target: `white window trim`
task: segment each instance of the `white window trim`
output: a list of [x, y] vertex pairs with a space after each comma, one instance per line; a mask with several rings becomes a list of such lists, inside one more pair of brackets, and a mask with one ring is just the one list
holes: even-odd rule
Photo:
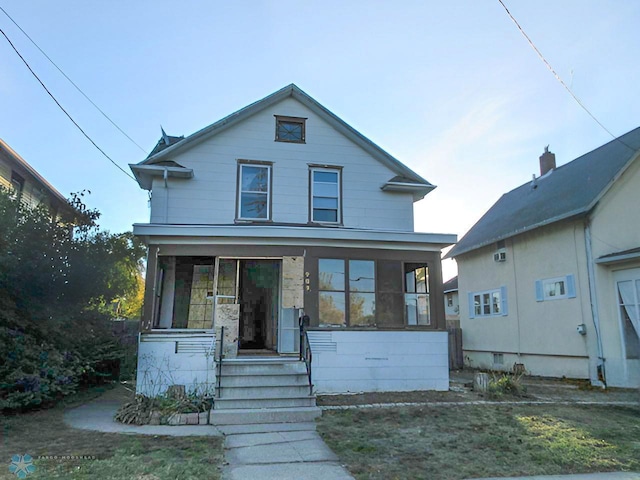
[[[341, 200], [342, 192], [342, 178], [341, 176], [342, 172], [340, 168], [310, 167], [310, 174], [310, 222], [315, 223], [337, 225], [342, 223], [341, 213], [342, 209], [342, 198]], [[314, 191], [315, 182], [314, 179], [314, 171], [323, 172], [328, 172], [337, 173], [337, 213], [335, 222], [323, 221], [314, 219], [314, 211], [313, 200], [315, 196]], [[327, 182], [318, 182], [322, 184]]]
[[[507, 290], [505, 286], [501, 286], [501, 287], [488, 290], [468, 292], [468, 302], [469, 318], [483, 318], [507, 316], [508, 314]], [[490, 303], [491, 313], [487, 314], [484, 313], [482, 298], [484, 294], [488, 294], [491, 301], [495, 293], [497, 293], [499, 298], [499, 312], [495, 312], [493, 306], [494, 305], [492, 301]], [[480, 314], [475, 313], [475, 296], [480, 296]]]
[[[238, 179], [237, 206], [237, 219], [240, 220], [263, 221], [271, 221], [271, 185], [272, 165], [267, 165], [260, 163], [239, 163]], [[244, 167], [263, 168], [267, 169], [267, 190], [266, 195], [267, 199], [267, 214], [266, 218], [256, 217], [241, 217], [242, 207], [242, 193], [251, 193], [264, 194], [265, 192], [260, 191], [242, 190], [242, 170]]]
[[[571, 274], [569, 275], [561, 276], [537, 280], [535, 283], [536, 301], [540, 302], [547, 301], [552, 301], [572, 298], [576, 298], [575, 285], [575, 276]], [[547, 295], [547, 291], [546, 286], [557, 282], [564, 282], [565, 292], [563, 295], [552, 295], [554, 296]]]

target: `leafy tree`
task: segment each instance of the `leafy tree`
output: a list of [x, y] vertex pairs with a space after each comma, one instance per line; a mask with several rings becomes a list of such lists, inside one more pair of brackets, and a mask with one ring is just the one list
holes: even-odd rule
[[70, 201], [76, 212], [76, 218], [66, 224], [54, 218], [46, 207], [26, 208], [6, 190], [0, 188], [0, 408], [14, 408], [37, 404], [74, 391], [79, 383], [89, 381], [107, 362], [116, 360], [118, 355], [117, 344], [111, 332], [112, 303], [118, 298], [135, 298], [140, 287], [141, 265], [144, 248], [131, 233], [113, 234], [98, 229], [99, 211], [87, 209], [82, 200], [85, 192], [73, 195]]

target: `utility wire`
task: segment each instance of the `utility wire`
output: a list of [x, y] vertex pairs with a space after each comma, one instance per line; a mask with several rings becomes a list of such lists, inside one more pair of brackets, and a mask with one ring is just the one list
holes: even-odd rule
[[115, 166], [126, 175], [133, 180], [136, 181], [134, 177], [132, 176], [121, 167], [107, 154], [97, 145], [94, 141], [80, 126], [64, 108], [49, 90], [20, 53], [11, 41], [5, 32], [0, 27], [0, 31], [13, 49], [23, 62], [31, 73], [38, 81], [47, 93], [70, 120], [91, 143]]
[[9, 19], [44, 56], [76, 89], [80, 93], [120, 132], [143, 152], [147, 154], [148, 152], [136, 142], [113, 121], [99, 106], [95, 104], [81, 88], [68, 76], [65, 73], [40, 47], [0, 5], [0, 9]]
[[558, 81], [567, 91], [583, 110], [604, 130], [615, 139], [632, 150], [636, 150], [621, 140], [602, 124], [581, 101], [557, 73], [546, 59], [511, 13], [502, 0], [498, 0], [510, 18], [514, 23], [538, 56]]

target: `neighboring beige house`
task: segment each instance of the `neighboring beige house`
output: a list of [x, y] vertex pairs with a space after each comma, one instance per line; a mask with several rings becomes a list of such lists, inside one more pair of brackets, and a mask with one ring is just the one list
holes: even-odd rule
[[547, 150], [540, 158], [541, 176], [503, 195], [446, 256], [456, 258], [459, 275], [460, 307], [465, 360], [471, 366], [509, 371], [515, 365], [534, 375], [590, 379], [595, 384], [625, 387], [640, 387], [640, 159], [640, 129], [636, 129], [560, 167], [555, 168], [555, 156]]
[[46, 206], [51, 210], [53, 218], [62, 215], [73, 215], [73, 210], [65, 198], [43, 177], [7, 144], [0, 138], [0, 185], [13, 191], [23, 204], [30, 207], [42, 205]]
[[[193, 390], [216, 387], [215, 409], [312, 405], [308, 385], [288, 388], [273, 382], [266, 391], [250, 367], [278, 375], [293, 371], [310, 373], [314, 391], [335, 392], [387, 390], [448, 389], [447, 346], [440, 254], [442, 248], [455, 242], [455, 235], [414, 233], [413, 206], [435, 187], [374, 144], [294, 85], [290, 85], [185, 138], [164, 135], [148, 159], [131, 166], [141, 188], [151, 191], [151, 222], [134, 225], [134, 232], [149, 246], [144, 313], [141, 328], [137, 388], [140, 393], [157, 394], [175, 382]], [[300, 339], [298, 318], [309, 315], [308, 339], [313, 357], [302, 347], [307, 364], [299, 361]], [[239, 391], [237, 386], [248, 379], [257, 388]]]
[[443, 289], [445, 305], [445, 318], [447, 323], [447, 327], [459, 327], [459, 321], [460, 317], [459, 312], [458, 278], [457, 276], [456, 276], [443, 283]]

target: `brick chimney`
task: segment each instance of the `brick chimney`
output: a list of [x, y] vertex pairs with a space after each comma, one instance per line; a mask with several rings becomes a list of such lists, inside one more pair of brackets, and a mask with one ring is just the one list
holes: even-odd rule
[[544, 152], [542, 156], [539, 157], [540, 165], [540, 175], [542, 176], [551, 170], [556, 169], [556, 160], [555, 155], [548, 150], [549, 146], [547, 145]]

